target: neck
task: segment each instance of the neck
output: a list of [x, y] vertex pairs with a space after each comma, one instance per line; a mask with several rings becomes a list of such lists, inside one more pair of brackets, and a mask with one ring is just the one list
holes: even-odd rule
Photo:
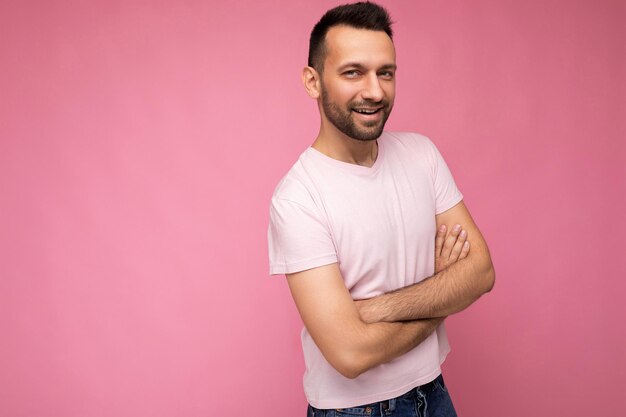
[[365, 141], [354, 139], [335, 129], [337, 132], [328, 132], [328, 129], [322, 128], [312, 146], [314, 148], [324, 154], [332, 158], [340, 161], [368, 167], [370, 167], [375, 163], [378, 153], [378, 149], [377, 140], [373, 140]]

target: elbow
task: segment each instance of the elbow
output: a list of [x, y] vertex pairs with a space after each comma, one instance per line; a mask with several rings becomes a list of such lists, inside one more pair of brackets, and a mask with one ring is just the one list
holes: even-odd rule
[[490, 261], [487, 271], [486, 271], [484, 280], [485, 282], [484, 293], [490, 292], [493, 288], [495, 284], [495, 270], [493, 266]]
[[[372, 368], [380, 364], [380, 350], [369, 348], [368, 337], [364, 337], [368, 334], [367, 324], [356, 320], [354, 329], [344, 329], [346, 332], [340, 343], [334, 343], [331, 345], [327, 345], [325, 349], [321, 350], [328, 363], [340, 374], [347, 379], [355, 379]], [[354, 334], [351, 330], [355, 330]]]
[[364, 359], [360, 358], [358, 354], [354, 352], [344, 351], [333, 360], [331, 364], [343, 377], [350, 379], [354, 379], [369, 369]]
[[356, 378], [364, 372], [354, 368], [346, 368], [338, 369], [336, 368], [341, 375], [348, 379], [354, 379]]

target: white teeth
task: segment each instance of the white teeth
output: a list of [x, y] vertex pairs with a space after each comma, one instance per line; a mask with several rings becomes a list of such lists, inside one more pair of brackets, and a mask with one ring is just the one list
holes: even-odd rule
[[371, 114], [376, 113], [379, 109], [370, 110], [360, 109], [355, 109], [355, 111], [356, 111], [363, 114]]

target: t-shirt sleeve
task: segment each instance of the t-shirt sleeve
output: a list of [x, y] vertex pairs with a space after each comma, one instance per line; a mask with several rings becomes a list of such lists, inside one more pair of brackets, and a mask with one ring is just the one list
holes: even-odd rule
[[436, 207], [436, 214], [442, 213], [458, 204], [463, 198], [463, 196], [458, 188], [448, 167], [441, 154], [431, 141], [433, 160], [433, 171]]
[[270, 219], [268, 231], [268, 239], [270, 274], [284, 274], [297, 272], [337, 262], [337, 255], [331, 235], [325, 221], [319, 215], [314, 208], [310, 208], [293, 201], [273, 197], [270, 208]]

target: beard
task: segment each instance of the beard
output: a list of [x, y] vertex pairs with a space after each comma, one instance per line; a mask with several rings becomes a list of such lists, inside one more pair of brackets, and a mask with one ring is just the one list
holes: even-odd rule
[[[376, 140], [381, 135], [392, 108], [392, 104], [386, 100], [379, 102], [367, 101], [351, 102], [344, 108], [340, 107], [337, 103], [330, 101], [328, 95], [322, 85], [322, 105], [326, 118], [340, 131], [349, 137], [361, 141], [367, 141]], [[361, 107], [377, 107], [383, 105], [379, 111], [383, 112], [382, 119], [365, 122], [358, 125], [353, 118], [353, 109]]]

